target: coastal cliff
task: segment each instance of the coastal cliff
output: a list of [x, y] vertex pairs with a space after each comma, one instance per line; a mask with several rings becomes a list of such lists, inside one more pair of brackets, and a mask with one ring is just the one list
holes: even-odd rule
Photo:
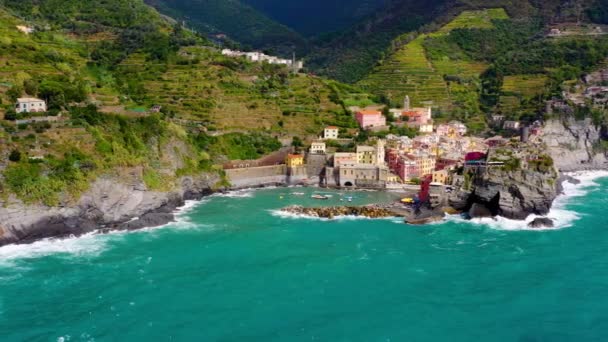
[[570, 117], [561, 119], [551, 119], [546, 122], [543, 131], [543, 140], [547, 146], [549, 153], [553, 159], [556, 167], [562, 172], [572, 172], [576, 171], [604, 169], [608, 168], [608, 159], [605, 152], [601, 147], [601, 141], [606, 138], [607, 132], [601, 127], [596, 125], [589, 119], [577, 121]]
[[501, 216], [511, 219], [523, 220], [531, 214], [544, 215], [548, 213], [555, 198], [559, 194], [557, 184], [557, 173], [552, 171], [547, 173], [526, 170], [510, 171], [505, 171], [498, 168], [472, 178], [470, 185], [458, 189], [449, 196], [449, 204], [455, 209], [467, 213], [471, 217], [482, 217]]
[[124, 230], [131, 230], [162, 225], [173, 221], [175, 209], [183, 205], [186, 200], [194, 200], [212, 192], [212, 188], [221, 178], [215, 174], [205, 174], [197, 177], [183, 177], [179, 179], [179, 185], [172, 191], [164, 192], [147, 190], [144, 183], [126, 184], [114, 177], [103, 177], [96, 180], [76, 204], [59, 207], [50, 207], [39, 205], [27, 205], [15, 200], [0, 209], [0, 246], [12, 243], [28, 243], [42, 238], [80, 235], [95, 231]]

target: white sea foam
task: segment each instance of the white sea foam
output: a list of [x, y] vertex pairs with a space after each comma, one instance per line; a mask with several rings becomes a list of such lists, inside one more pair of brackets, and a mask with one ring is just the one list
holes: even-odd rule
[[106, 249], [108, 238], [104, 235], [91, 233], [78, 237], [72, 237], [59, 239], [55, 238], [39, 240], [30, 244], [10, 245], [0, 247], [0, 267], [5, 266], [14, 266], [15, 261], [21, 259], [27, 259], [38, 258], [51, 255], [59, 255], [63, 254], [77, 256], [96, 256]]
[[253, 197], [255, 190], [256, 189], [243, 189], [241, 190], [237, 190], [231, 191], [224, 193], [219, 193], [212, 195], [212, 197], [216, 197], [237, 198], [249, 198]]
[[318, 217], [302, 214], [293, 213], [280, 210], [279, 208], [275, 210], [268, 210], [272, 216], [287, 219], [301, 219], [321, 221], [343, 221], [366, 220], [385, 220], [400, 224], [404, 223], [402, 218], [395, 217], [375, 218], [371, 218], [363, 216], [345, 215], [336, 216], [331, 219]]
[[[563, 193], [556, 198], [550, 211], [546, 216], [530, 215], [523, 221], [507, 219], [503, 217], [489, 218], [483, 218], [466, 221], [458, 215], [448, 216], [447, 220], [455, 222], [465, 222], [487, 226], [494, 229], [501, 230], [527, 230], [540, 231], [561, 229], [571, 227], [576, 220], [580, 218], [580, 215], [574, 211], [565, 208], [570, 203], [573, 198], [585, 196], [594, 187], [598, 186], [597, 179], [608, 177], [608, 171], [586, 171], [566, 174], [580, 181], [579, 185], [568, 182], [563, 182]], [[554, 220], [554, 227], [550, 228], [532, 228], [527, 225], [538, 217], [546, 217]]]

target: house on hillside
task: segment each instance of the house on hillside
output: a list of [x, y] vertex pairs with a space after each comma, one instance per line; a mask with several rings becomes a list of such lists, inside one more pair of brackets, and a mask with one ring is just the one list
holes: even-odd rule
[[46, 112], [47, 110], [46, 102], [43, 100], [35, 98], [18, 98], [15, 107], [15, 111], [18, 113], [39, 113]]
[[380, 111], [374, 110], [361, 110], [356, 113], [356, 119], [359, 124], [361, 128], [366, 129], [382, 127], [386, 126], [386, 119]]
[[338, 139], [339, 133], [339, 128], [335, 126], [327, 126], [324, 130], [323, 139]]
[[516, 121], [505, 121], [503, 127], [504, 129], [509, 130], [519, 130], [520, 126], [520, 122]]
[[310, 151], [311, 154], [325, 154], [326, 152], [326, 144], [323, 142], [316, 141], [311, 144]]

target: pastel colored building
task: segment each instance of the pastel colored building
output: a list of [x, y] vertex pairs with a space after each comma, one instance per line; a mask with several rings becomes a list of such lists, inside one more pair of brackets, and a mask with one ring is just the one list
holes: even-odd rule
[[418, 168], [421, 176], [431, 175], [434, 170], [435, 170], [436, 164], [436, 159], [434, 158], [420, 156], [422, 157], [415, 157], [415, 161]]
[[503, 127], [504, 129], [513, 130], [518, 130], [520, 127], [520, 123], [516, 121], [505, 121]]
[[18, 98], [15, 107], [15, 111], [18, 113], [47, 112], [46, 102], [43, 100], [35, 98]]
[[304, 165], [304, 156], [299, 154], [288, 154], [286, 160], [286, 165], [289, 167], [296, 167]]
[[421, 124], [419, 127], [419, 132], [422, 133], [433, 133], [434, 126], [432, 125], [434, 124]]
[[357, 163], [362, 164], [375, 164], [376, 162], [376, 148], [371, 146], [357, 146], [356, 151], [357, 159]]
[[372, 110], [362, 110], [357, 112], [355, 117], [361, 128], [366, 129], [373, 128], [382, 127], [386, 126], [386, 119], [380, 111]]
[[339, 128], [334, 126], [329, 126], [324, 129], [323, 139], [338, 139], [339, 133]]
[[333, 163], [334, 167], [338, 167], [344, 164], [355, 164], [357, 161], [357, 154], [355, 153], [349, 153], [342, 152], [338, 153], [335, 153], [333, 159]]
[[444, 185], [449, 184], [449, 174], [448, 170], [437, 170], [432, 172], [432, 182], [437, 184], [441, 184]]
[[326, 144], [323, 142], [318, 142], [318, 141], [312, 143], [310, 149], [310, 153], [315, 154], [325, 154], [326, 152]]

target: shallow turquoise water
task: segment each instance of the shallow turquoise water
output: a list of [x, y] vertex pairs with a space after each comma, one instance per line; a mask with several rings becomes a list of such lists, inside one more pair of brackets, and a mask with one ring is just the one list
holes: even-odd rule
[[[0, 248], [0, 341], [147, 341], [151, 340], [248, 341], [605, 341], [608, 334], [608, 218], [606, 214], [608, 179], [581, 197], [568, 198], [567, 206], [552, 213], [567, 223], [575, 211], [579, 217], [567, 228], [541, 231], [509, 230], [524, 226], [505, 221], [489, 225], [456, 220], [424, 227], [409, 227], [396, 220], [346, 220], [326, 221], [278, 216], [271, 211], [291, 203], [320, 204], [307, 198], [313, 190], [277, 189], [242, 192], [233, 197], [213, 196], [181, 216], [182, 222], [163, 228], [131, 233], [124, 233]], [[390, 195], [370, 192], [354, 194], [356, 204], [387, 199]], [[302, 197], [290, 194], [299, 190], [308, 194]], [[338, 204], [338, 194], [328, 202]]]

